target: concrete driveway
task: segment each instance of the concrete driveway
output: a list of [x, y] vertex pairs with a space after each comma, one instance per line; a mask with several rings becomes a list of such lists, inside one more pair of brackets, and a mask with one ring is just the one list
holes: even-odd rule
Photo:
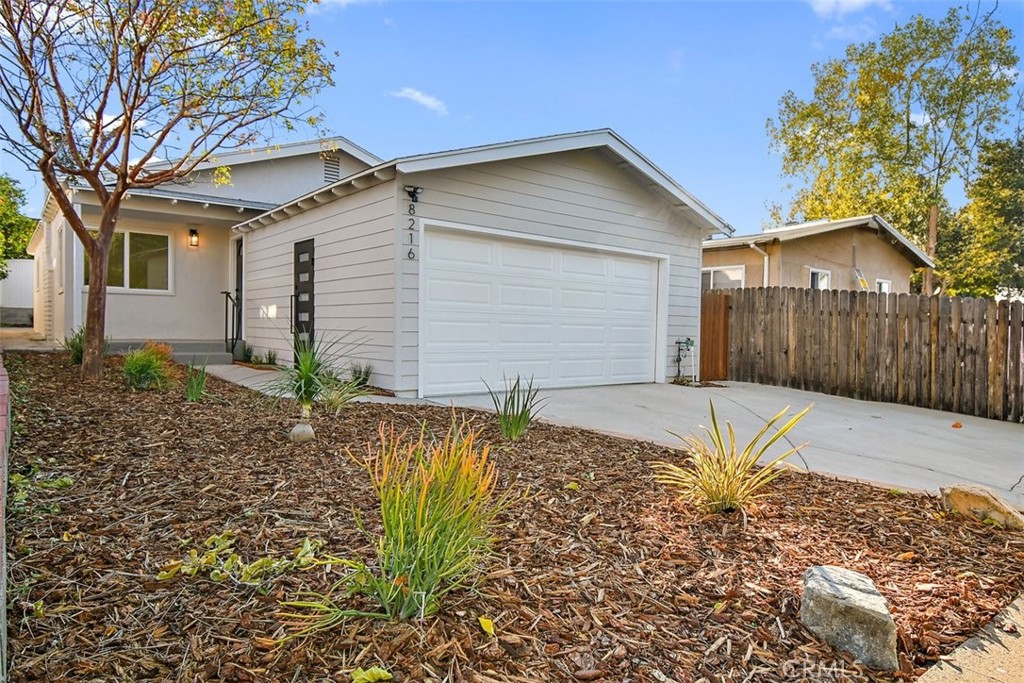
[[[737, 432], [737, 438], [745, 444], [769, 418], [788, 404], [795, 412], [812, 403], [815, 407], [789, 435], [791, 444], [809, 443], [793, 461], [815, 471], [875, 482], [891, 487], [936, 491], [939, 486], [961, 482], [980, 483], [992, 487], [1019, 507], [1024, 507], [1024, 425], [893, 404], [861, 401], [783, 388], [728, 381], [722, 388], [696, 388], [662, 384], [627, 385], [546, 391], [541, 394], [548, 400], [540, 415], [547, 421], [672, 445], [680, 443], [665, 430], [681, 433], [695, 432], [709, 421], [708, 400], [714, 400], [719, 421], [731, 421]], [[487, 394], [435, 399], [438, 404], [494, 409]], [[959, 421], [961, 428], [951, 426]]]

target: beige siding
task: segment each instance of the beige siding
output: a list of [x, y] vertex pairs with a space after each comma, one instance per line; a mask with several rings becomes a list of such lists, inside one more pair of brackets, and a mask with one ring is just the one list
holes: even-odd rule
[[[419, 219], [440, 221], [617, 248], [664, 254], [670, 257], [668, 301], [667, 368], [674, 375], [675, 339], [698, 336], [700, 244], [699, 229], [682, 218], [676, 211], [595, 152], [582, 151], [440, 170], [401, 177], [400, 184], [424, 187], [415, 211]], [[418, 356], [418, 309], [419, 259], [406, 259], [408, 249], [406, 232], [408, 199], [403, 194], [395, 198], [399, 203], [395, 228], [400, 244], [396, 255], [400, 270], [398, 376], [395, 388], [403, 393], [417, 390]], [[415, 237], [417, 245], [424, 237], [417, 230]]]
[[831, 271], [831, 288], [854, 290], [860, 289], [854, 271], [854, 267], [860, 267], [868, 281], [869, 289], [874, 290], [876, 278], [890, 280], [893, 292], [905, 293], [910, 291], [910, 277], [913, 271], [912, 263], [870, 230], [850, 228], [789, 241], [782, 245], [781, 260], [781, 277], [783, 286], [808, 287], [811, 268]]
[[394, 182], [388, 182], [308, 210], [275, 224], [244, 235], [244, 264], [246, 289], [244, 295], [244, 338], [260, 353], [273, 348], [284, 361], [290, 354], [290, 296], [293, 291], [293, 249], [296, 242], [314, 238], [314, 285], [315, 329], [319, 338], [359, 340], [363, 341], [345, 360], [373, 363], [375, 384], [389, 388], [394, 384], [394, 362], [395, 224], [396, 190]]

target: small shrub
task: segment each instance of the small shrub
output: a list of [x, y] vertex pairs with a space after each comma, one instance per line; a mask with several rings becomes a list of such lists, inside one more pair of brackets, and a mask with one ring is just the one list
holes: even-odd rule
[[319, 400], [323, 407], [329, 412], [337, 416], [347, 404], [358, 398], [370, 394], [369, 390], [362, 384], [353, 379], [346, 382], [332, 382], [322, 393]]
[[170, 382], [170, 367], [163, 350], [158, 348], [153, 349], [145, 347], [126, 353], [123, 358], [123, 375], [129, 387], [136, 390], [161, 389], [166, 388]]
[[356, 383], [361, 387], [368, 386], [374, 369], [372, 363], [354, 363], [349, 367], [350, 375], [350, 381]]
[[539, 389], [534, 387], [532, 377], [524, 384], [520, 376], [516, 375], [515, 379], [504, 378], [505, 391], [503, 398], [484, 381], [498, 417], [500, 433], [507, 439], [516, 440], [522, 436], [538, 413], [542, 405], [542, 400], [538, 396]]
[[154, 356], [161, 358], [167, 365], [173, 361], [173, 349], [171, 345], [161, 342], [157, 342], [153, 340], [147, 340], [141, 348]]
[[268, 349], [266, 353], [266, 365], [276, 366], [278, 357], [277, 355], [277, 351], [273, 349]]
[[196, 402], [201, 400], [205, 394], [205, 385], [207, 377], [207, 370], [205, 364], [198, 368], [191, 362], [187, 370], [185, 393], [187, 402]]
[[253, 353], [251, 360], [252, 364], [257, 365], [264, 365], [264, 360], [262, 355], [257, 353]]
[[85, 330], [84, 326], [73, 330], [67, 335], [61, 345], [69, 352], [72, 364], [81, 366], [84, 356]]
[[478, 432], [454, 420], [443, 440], [427, 443], [425, 432], [412, 439], [382, 424], [377, 446], [370, 445], [366, 457], [357, 460], [368, 473], [380, 507], [383, 535], [375, 538], [358, 517], [357, 524], [376, 546], [376, 562], [374, 568], [362, 562], [345, 560], [343, 564], [353, 570], [344, 581], [349, 593], [371, 596], [381, 607], [381, 613], [345, 609], [327, 596], [312, 594], [309, 600], [286, 602], [283, 606], [303, 611], [287, 615], [296, 619], [300, 629], [288, 638], [307, 635], [332, 627], [355, 615], [394, 619], [421, 617], [436, 613], [444, 596], [469, 581], [492, 546], [492, 530], [498, 515], [515, 500], [510, 490], [498, 493], [495, 466], [489, 459], [489, 447], [477, 445]]
[[243, 341], [242, 347], [241, 360], [245, 363], [252, 363], [253, 361], [255, 351], [253, 347], [249, 344]]
[[705, 428], [707, 437], [672, 435], [683, 440], [688, 448], [687, 467], [681, 467], [665, 462], [653, 462], [652, 467], [656, 470], [655, 481], [677, 488], [683, 499], [709, 512], [743, 511], [751, 502], [765, 495], [760, 491], [782, 474], [784, 461], [803, 446], [792, 448], [762, 466], [758, 466], [758, 462], [771, 446], [784, 437], [810, 410], [809, 406], [779, 427], [763, 444], [759, 444], [763, 437], [781, 421], [789, 410], [788, 406], [768, 421], [751, 441], [738, 451], [735, 433], [731, 424], [727, 422], [728, 441], [719, 426], [713, 402], [711, 406], [711, 428]]

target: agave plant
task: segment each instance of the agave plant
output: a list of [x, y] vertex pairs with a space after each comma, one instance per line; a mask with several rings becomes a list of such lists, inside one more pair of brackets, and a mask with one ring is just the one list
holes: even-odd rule
[[294, 398], [300, 407], [300, 422], [293, 427], [289, 437], [292, 441], [300, 443], [312, 440], [316, 436], [310, 423], [314, 404], [338, 385], [340, 381], [334, 368], [344, 356], [359, 346], [361, 342], [347, 339], [347, 335], [333, 340], [317, 339], [311, 334], [304, 337], [296, 334], [293, 340], [294, 363], [281, 370], [276, 377], [263, 387], [267, 394], [279, 398]]

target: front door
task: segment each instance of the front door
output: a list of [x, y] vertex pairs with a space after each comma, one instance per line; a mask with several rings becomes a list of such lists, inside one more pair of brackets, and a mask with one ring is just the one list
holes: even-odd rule
[[235, 339], [240, 338], [242, 333], [242, 322], [243, 318], [242, 311], [243, 281], [243, 238], [238, 238], [235, 242], [235, 298], [233, 314], [234, 314], [234, 321]]
[[294, 250], [294, 271], [293, 318], [292, 323], [293, 331], [301, 341], [313, 341], [314, 324], [314, 241], [311, 239], [295, 243]]

